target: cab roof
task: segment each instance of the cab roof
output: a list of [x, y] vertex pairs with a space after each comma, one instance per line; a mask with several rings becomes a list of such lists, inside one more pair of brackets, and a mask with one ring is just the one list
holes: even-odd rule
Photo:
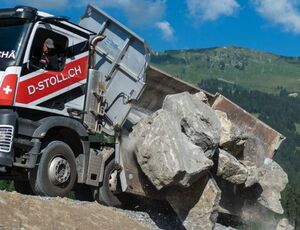
[[47, 22], [54, 22], [63, 24], [72, 28], [72, 29], [76, 29], [90, 36], [90, 35], [94, 35], [94, 33], [82, 27], [71, 22], [70, 22], [68, 17], [58, 17], [48, 13], [41, 11], [40, 11], [36, 8], [28, 6], [17, 6], [13, 8], [10, 8], [0, 9], [0, 18], [7, 19], [11, 19], [9, 18], [23, 20], [34, 21], [41, 20]]

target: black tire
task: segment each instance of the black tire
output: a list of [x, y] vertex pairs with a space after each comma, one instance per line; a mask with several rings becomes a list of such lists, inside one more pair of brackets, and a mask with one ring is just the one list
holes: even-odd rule
[[[116, 170], [115, 165], [115, 163], [112, 159], [106, 166], [104, 170], [103, 182], [95, 192], [95, 200], [101, 204], [108, 206], [117, 207], [121, 207], [122, 205], [122, 203], [116, 194], [113, 193], [110, 189], [109, 183], [112, 173]], [[118, 182], [118, 188], [120, 185], [119, 180]]]
[[[73, 188], [77, 178], [75, 157], [72, 150], [68, 145], [63, 142], [59, 141], [51, 141], [42, 151], [42, 155], [38, 167], [30, 173], [30, 182], [32, 186], [33, 191], [38, 195], [55, 197], [58, 196], [63, 197], [67, 195]], [[53, 178], [59, 178], [55, 182]], [[55, 174], [57, 177], [52, 176]]]
[[14, 188], [16, 192], [27, 195], [34, 195], [34, 191], [32, 189], [29, 181], [27, 180], [14, 180]]

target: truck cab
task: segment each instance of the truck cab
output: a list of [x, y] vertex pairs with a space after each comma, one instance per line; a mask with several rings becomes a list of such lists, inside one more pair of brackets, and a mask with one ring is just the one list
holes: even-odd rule
[[[54, 196], [58, 195], [63, 196], [72, 189], [77, 180], [84, 181], [77, 173], [76, 158], [89, 152], [88, 132], [82, 121], [84, 112], [86, 85], [88, 77], [90, 38], [94, 33], [68, 22], [66, 18], [55, 17], [31, 7], [18, 6], [12, 9], [4, 9], [0, 11], [0, 128], [1, 137], [0, 142], [0, 156], [1, 178], [14, 180], [16, 189], [25, 190], [38, 194]], [[57, 67], [50, 69], [39, 64], [38, 60], [42, 54], [43, 44], [46, 39], [51, 39], [55, 48], [54, 52], [57, 57]], [[42, 154], [48, 148], [52, 148], [51, 153], [55, 155], [44, 162]], [[43, 162], [50, 165], [42, 167], [49, 168], [42, 171], [38, 169]], [[47, 184], [42, 185], [44, 179], [48, 180]]]
[[[66, 17], [57, 17], [27, 6], [17, 6], [13, 8], [0, 10], [0, 172], [0, 178], [13, 180], [17, 191], [24, 193], [51, 196], [64, 196], [76, 187], [87, 185], [97, 199], [106, 204], [113, 205], [110, 201], [111, 194], [107, 188], [111, 182], [112, 175], [116, 175], [120, 171], [119, 142], [121, 129], [131, 108], [131, 102], [139, 97], [143, 90], [145, 83], [145, 71], [148, 65], [150, 52], [142, 40], [107, 15], [89, 6], [81, 22], [87, 26], [70, 23]], [[50, 40], [57, 63], [56, 67], [50, 67], [40, 64], [45, 42]], [[106, 184], [106, 189], [101, 188], [100, 184]], [[131, 62], [129, 57], [135, 57], [135, 61]], [[103, 22], [99, 25], [99, 14]], [[118, 177], [113, 176], [115, 182]]]

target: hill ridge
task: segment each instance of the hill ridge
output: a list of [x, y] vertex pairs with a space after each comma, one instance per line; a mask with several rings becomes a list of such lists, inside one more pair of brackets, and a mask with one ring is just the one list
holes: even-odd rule
[[215, 46], [211, 47], [197, 48], [178, 49], [170, 49], [162, 51], [157, 51], [153, 50], [152, 53], [156, 54], [173, 53], [192, 52], [206, 51], [220, 49], [230, 49], [230, 48], [238, 50], [247, 50], [254, 53], [258, 53], [267, 54], [279, 57], [291, 59], [300, 59], [300, 56], [290, 56], [286, 55], [278, 54], [274, 52], [268, 51], [264, 51], [254, 48], [243, 47], [241, 46], [227, 45], [229, 46]]
[[300, 57], [289, 57], [242, 47], [228, 46], [223, 47], [216, 47], [195, 49], [177, 50], [169, 50], [162, 52], [152, 52], [152, 64], [157, 67], [169, 73], [193, 84], [197, 85], [204, 79], [224, 79], [242, 86], [248, 89], [255, 90], [259, 90], [267, 93], [278, 94], [283, 87], [289, 92], [294, 93], [300, 93]]

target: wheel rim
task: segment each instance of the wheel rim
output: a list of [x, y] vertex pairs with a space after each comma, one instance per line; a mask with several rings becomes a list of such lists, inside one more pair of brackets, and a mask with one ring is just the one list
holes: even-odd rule
[[117, 191], [117, 176], [118, 172], [117, 170], [113, 170], [111, 174], [110, 175], [108, 182], [109, 189], [112, 193], [116, 193]]
[[69, 162], [65, 159], [61, 157], [57, 157], [53, 158], [49, 165], [48, 172], [49, 178], [51, 182], [52, 183], [56, 185], [61, 185], [65, 183], [69, 180], [71, 174], [71, 170]]

